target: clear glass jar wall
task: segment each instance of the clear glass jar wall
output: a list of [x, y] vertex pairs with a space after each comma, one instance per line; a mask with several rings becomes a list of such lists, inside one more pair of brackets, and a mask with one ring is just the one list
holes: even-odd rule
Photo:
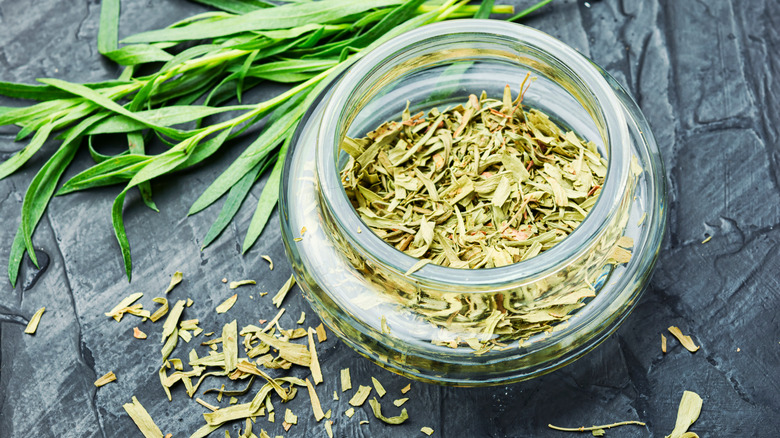
[[[664, 176], [657, 149], [646, 122], [630, 97], [603, 71], [569, 47], [547, 35], [524, 26], [486, 20], [462, 20], [427, 26], [393, 39], [369, 53], [327, 89], [302, 122], [287, 160], [280, 201], [284, 242], [296, 276], [309, 301], [326, 324], [349, 345], [382, 366], [412, 378], [439, 383], [463, 385], [496, 384], [525, 379], [553, 370], [584, 354], [615, 329], [637, 301], [653, 268], [664, 229]], [[542, 110], [561, 125], [596, 143], [610, 164], [600, 198], [582, 224], [562, 242], [533, 259], [498, 268], [467, 270], [428, 265], [408, 276], [403, 274], [418, 261], [385, 243], [361, 222], [342, 189], [339, 172], [346, 156], [338, 147], [344, 136], [362, 136], [386, 120], [397, 119], [409, 100], [412, 112], [463, 103], [471, 93], [500, 96], [505, 85], [517, 87], [528, 71], [537, 78], [524, 97], [524, 105]], [[635, 239], [632, 260], [627, 265], [607, 265], [607, 256], [622, 235]], [[569, 313], [567, 321], [536, 335], [527, 316], [545, 314]], [[497, 330], [482, 330], [491, 317], [502, 322]], [[296, 241], [302, 227], [307, 227], [303, 239]]]

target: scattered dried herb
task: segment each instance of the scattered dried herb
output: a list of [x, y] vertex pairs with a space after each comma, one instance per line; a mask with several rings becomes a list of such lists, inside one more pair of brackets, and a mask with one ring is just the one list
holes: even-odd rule
[[105, 314], [105, 315], [113, 318], [117, 321], [121, 321], [123, 316], [128, 310], [132, 304], [143, 296], [143, 293], [137, 292], [139, 293], [134, 293], [121, 300], [113, 309]]
[[434, 430], [432, 428], [428, 427], [422, 427], [421, 430], [421, 432], [429, 436], [431, 436], [434, 432]]
[[352, 407], [351, 407], [345, 411], [345, 415], [350, 418], [354, 415], [355, 411], [356, 410]]
[[705, 244], [711, 240], [713, 236], [709, 235], [711, 236], [708, 236], [700, 243]]
[[305, 312], [302, 311], [301, 314], [300, 318], [298, 319], [297, 324], [303, 324], [305, 321]]
[[195, 400], [197, 403], [212, 411], [213, 412], [218, 410], [219, 408], [213, 405], [212, 405], [201, 399], [196, 397]]
[[132, 403], [123, 404], [123, 407], [127, 413], [131, 418], [142, 433], [145, 438], [163, 438], [163, 434], [145, 409], [134, 395], [132, 398]]
[[667, 339], [662, 333], [661, 335], [661, 347], [662, 353], [667, 353]]
[[112, 370], [96, 380], [93, 384], [97, 387], [100, 387], [108, 383], [115, 381], [117, 379], [115, 374]]
[[666, 438], [699, 438], [694, 432], [688, 432], [689, 427], [697, 420], [700, 414], [703, 402], [700, 396], [694, 392], [688, 391], [684, 391], [678, 410], [675, 426], [671, 434], [666, 436]]
[[371, 379], [374, 387], [376, 391], [380, 398], [384, 396], [386, 393], [386, 391], [379, 381], [374, 377], [372, 375]]
[[645, 426], [646, 424], [642, 422], [636, 421], [624, 421], [605, 425], [594, 426], [588, 427], [583, 426], [575, 428], [567, 428], [555, 426], [551, 424], [548, 424], [548, 427], [555, 430], [569, 432], [595, 432], [594, 435], [597, 436], [601, 436], [595, 434], [600, 432], [603, 436], [604, 431], [602, 430], [621, 426], [632, 425]]
[[143, 332], [142, 332], [137, 326], [133, 328], [133, 334], [134, 338], [139, 339], [146, 339], [147, 337], [147, 335]]
[[314, 387], [309, 380], [310, 379], [305, 379], [305, 381], [313, 411], [316, 421], [318, 422], [324, 418], [325, 414], [322, 410], [319, 398], [317, 395]]
[[261, 257], [269, 263], [269, 270], [271, 270], [272, 272], [274, 265], [272, 259], [267, 255], [262, 255]]
[[183, 273], [178, 271], [176, 271], [172, 276], [172, 277], [168, 286], [164, 292], [166, 294], [167, 294], [173, 290], [183, 279]]
[[285, 411], [284, 420], [285, 423], [292, 424], [297, 424], [298, 418], [288, 407]]
[[317, 338], [319, 343], [325, 342], [327, 339], [327, 334], [324, 326], [321, 322], [315, 329], [316, 330]]
[[352, 406], [359, 407], [363, 405], [368, 397], [372, 389], [370, 386], [366, 386], [360, 385], [358, 389], [348, 403]]
[[409, 417], [406, 409], [404, 407], [399, 415], [394, 417], [386, 417], [382, 415], [381, 410], [381, 406], [379, 402], [376, 398], [372, 398], [369, 402], [373, 412], [374, 416], [379, 419], [386, 423], [395, 425], [400, 424], [406, 421]]
[[241, 286], [248, 285], [256, 285], [256, 281], [254, 280], [242, 280], [240, 281], [236, 281], [230, 282], [229, 287], [231, 289], [235, 289]]
[[333, 421], [329, 421], [331, 420], [327, 421], [326, 421], [324, 425], [326, 432], [329, 438], [333, 438], [334, 434], [333, 435], [332, 425]]
[[238, 294], [234, 294], [234, 295], [225, 300], [225, 301], [216, 307], [216, 312], [221, 314], [227, 312], [236, 303]]
[[405, 394], [409, 392], [411, 388], [411, 384], [407, 384], [404, 388], [401, 389], [401, 391], [404, 395]]
[[396, 407], [400, 407], [406, 402], [410, 399], [408, 398], [400, 398], [402, 399], [397, 399], [393, 401], [393, 403]]
[[352, 388], [349, 368], [343, 368], [345, 369], [341, 369], [340, 374], [341, 386], [342, 392], [346, 392], [346, 391], [351, 389]]
[[165, 315], [168, 312], [169, 308], [168, 300], [163, 297], [157, 297], [152, 300], [162, 306], [149, 316], [149, 319], [153, 322], [155, 322]]
[[28, 323], [24, 331], [25, 334], [31, 334], [29, 335], [35, 334], [41, 318], [45, 311], [45, 307], [42, 307], [33, 314]]
[[317, 354], [316, 349], [315, 343], [313, 338], [313, 334], [315, 333], [314, 329], [310, 328], [308, 330], [308, 343], [311, 356], [310, 370], [312, 375], [312, 378], [315, 384], [315, 385], [321, 383], [323, 379]]
[[683, 346], [685, 348], [689, 351], [693, 353], [697, 351], [700, 347], [696, 345], [690, 336], [684, 335], [678, 327], [674, 326], [669, 326], [668, 330]]
[[278, 309], [280, 307], [284, 299], [295, 283], [295, 279], [292, 274], [282, 287], [273, 298], [272, 301]]

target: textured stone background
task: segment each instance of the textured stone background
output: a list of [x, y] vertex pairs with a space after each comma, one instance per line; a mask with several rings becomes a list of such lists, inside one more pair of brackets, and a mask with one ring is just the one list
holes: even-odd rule
[[[351, 420], [343, 416], [347, 400], [330, 401], [340, 368], [350, 367], [355, 385], [379, 377], [394, 399], [408, 382], [364, 360], [333, 337], [318, 348], [326, 380], [317, 390], [327, 408], [335, 411], [334, 429], [338, 437], [420, 436], [420, 426], [432, 426], [440, 437], [562, 437], [568, 434], [548, 430], [547, 423], [573, 427], [623, 420], [644, 420], [646, 428], [632, 426], [608, 432], [609, 437], [662, 437], [672, 430], [679, 398], [686, 388], [702, 395], [705, 407], [693, 430], [703, 437], [776, 436], [780, 415], [780, 251], [780, 214], [778, 126], [780, 122], [780, 2], [775, 0], [727, 1], [598, 1], [589, 3], [558, 0], [526, 22], [569, 43], [609, 71], [633, 93], [651, 123], [667, 167], [669, 186], [669, 229], [651, 285], [626, 323], [600, 347], [570, 366], [530, 382], [486, 389], [458, 389], [412, 383], [408, 423], [390, 428], [373, 419], [367, 404]], [[136, 196], [127, 201], [125, 215], [135, 266], [132, 285], [124, 279], [119, 251], [110, 225], [109, 208], [118, 188], [112, 187], [55, 198], [34, 237], [39, 258], [49, 265], [41, 274], [26, 261], [17, 289], [0, 280], [0, 436], [73, 437], [130, 437], [141, 436], [121, 406], [135, 394], [165, 433], [186, 437], [202, 424], [203, 408], [187, 398], [180, 384], [168, 403], [157, 379], [160, 327], [128, 316], [119, 323], [102, 315], [121, 298], [136, 290], [146, 293], [140, 302], [149, 309], [176, 269], [184, 272], [185, 280], [168, 298], [193, 298], [196, 304], [185, 310], [184, 318], [198, 318], [208, 332], [237, 317], [240, 325], [275, 314], [269, 297], [259, 298], [258, 291], [275, 292], [289, 274], [275, 216], [255, 249], [243, 258], [238, 249], [253, 211], [245, 208], [221, 238], [202, 253], [199, 245], [220, 206], [185, 220], [189, 205], [250, 140], [250, 135], [203, 167], [152, 184], [160, 214], [149, 211]], [[119, 70], [95, 51], [100, 2], [93, 0], [0, 0], [0, 80], [32, 83], [39, 76], [80, 82], [113, 79]], [[120, 36], [160, 27], [205, 9], [184, 0], [123, 0]], [[40, 156], [13, 176], [0, 182], [0, 266], [6, 269], [10, 244], [18, 225], [21, 200], [29, 181], [56, 144], [50, 141]], [[322, 425], [314, 422], [304, 393], [289, 404], [300, 420], [285, 436], [325, 436]], [[671, 341], [669, 354], [660, 353], [660, 334], [672, 323], [693, 336], [702, 349], [693, 355]], [[227, 314], [217, 315], [212, 309], [231, 294], [220, 278], [259, 280], [257, 287], [239, 290], [239, 304]], [[301, 310], [307, 311], [307, 324], [317, 321], [297, 288], [287, 299], [283, 326], [292, 327]], [[42, 305], [48, 309], [35, 337], [22, 334], [27, 319]], [[19, 149], [9, 128], [0, 128], [0, 159]], [[96, 391], [92, 381], [112, 369], [119, 380]], [[91, 163], [83, 152], [64, 176], [70, 177]], [[283, 434], [280, 419], [274, 425], [261, 418], [257, 422], [272, 435]], [[131, 331], [136, 324], [150, 335], [147, 341], [134, 340]], [[277, 264], [271, 272], [259, 255], [270, 254]], [[250, 96], [258, 100], [275, 91], [267, 88]], [[7, 99], [1, 105], [20, 105]], [[256, 200], [261, 184], [251, 194]], [[370, 425], [357, 425], [370, 417]]]

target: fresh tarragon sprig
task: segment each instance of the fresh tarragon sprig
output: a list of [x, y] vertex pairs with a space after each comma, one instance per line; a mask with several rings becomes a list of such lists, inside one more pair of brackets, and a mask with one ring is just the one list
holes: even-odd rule
[[[113, 202], [111, 217], [129, 281], [132, 270], [130, 250], [122, 215], [125, 195], [137, 186], [146, 205], [156, 210], [149, 183], [154, 178], [196, 165], [216, 152], [228, 141], [262, 121], [266, 122], [260, 135], [193, 203], [189, 215], [203, 210], [228, 193], [222, 211], [205, 236], [203, 248], [211, 243], [233, 218], [260, 174], [272, 167], [245, 238], [242, 251], [246, 252], [260, 235], [277, 202], [284, 157], [292, 134], [304, 113], [329, 80], [360, 58], [368, 49], [406, 31], [430, 23], [454, 18], [487, 17], [492, 13], [512, 13], [512, 6], [494, 6], [491, 0], [474, 7], [465, 1], [385, 0], [325, 0], [316, 2], [289, 0], [278, 5], [259, 0], [195, 0], [219, 10], [190, 17], [163, 29], [140, 33], [126, 38], [120, 49], [118, 38], [119, 0], [102, 1], [98, 42], [99, 52], [126, 68], [116, 80], [81, 85], [51, 78], [38, 80], [43, 86], [0, 82], [0, 95], [40, 102], [26, 107], [0, 107], [0, 125], [18, 125], [17, 141], [29, 138], [28, 144], [0, 165], [0, 180], [14, 173], [41, 149], [45, 142], [56, 135], [62, 141], [30, 183], [23, 200], [20, 225], [12, 244], [8, 270], [9, 279], [14, 287], [25, 251], [37, 266], [32, 236], [52, 196], [118, 183], [126, 185]], [[245, 91], [265, 81], [296, 84], [286, 92], [260, 103], [241, 104]], [[103, 155], [92, 149], [92, 137], [101, 134], [125, 134], [129, 149], [116, 156]], [[84, 142], [96, 164], [67, 180], [58, 191], [56, 185]], [[144, 144], [155, 137], [171, 147], [157, 155], [147, 153]], [[207, 125], [207, 117], [225, 113], [235, 114], [231, 119]], [[509, 19], [517, 20], [552, 0], [544, 0]], [[160, 66], [156, 73], [139, 75], [141, 67]], [[239, 105], [222, 105], [236, 97]]]

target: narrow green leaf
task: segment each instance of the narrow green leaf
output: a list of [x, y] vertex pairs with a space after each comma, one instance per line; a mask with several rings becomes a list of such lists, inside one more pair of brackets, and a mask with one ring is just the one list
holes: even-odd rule
[[263, 8], [275, 7], [276, 5], [272, 3], [259, 0], [194, 0], [195, 2], [210, 6], [228, 12], [235, 14], [245, 14]]
[[75, 127], [69, 130], [65, 139], [60, 147], [41, 168], [30, 183], [23, 200], [20, 225], [13, 242], [9, 262], [9, 278], [14, 287], [22, 258], [26, 249], [30, 252], [31, 258], [37, 266], [37, 260], [34, 254], [32, 242], [32, 235], [46, 208], [54, 192], [59, 179], [72, 160], [80, 144], [83, 131], [92, 124], [100, 120], [105, 115], [95, 115], [83, 121]]
[[[145, 111], [139, 111], [135, 113], [141, 117], [158, 125], [168, 127], [194, 121], [209, 116], [226, 112], [250, 110], [255, 106], [236, 106], [216, 107], [195, 105], [191, 106], [179, 105], [181, 106], [171, 106]], [[145, 124], [122, 115], [113, 115], [113, 116], [94, 126], [89, 130], [88, 134], [93, 135], [98, 134], [135, 132], [146, 128]]]
[[241, 103], [242, 97], [242, 90], [245, 76], [255, 59], [259, 55], [259, 50], [254, 50], [248, 55], [243, 64], [238, 76], [237, 80], [236, 89], [237, 99], [239, 103]]
[[475, 13], [473, 18], [478, 19], [485, 19], [489, 18], [491, 12], [494, 4], [496, 0], [482, 0], [482, 1], [477, 12]]
[[370, 44], [382, 35], [406, 21], [415, 15], [419, 6], [423, 4], [426, 0], [408, 0], [396, 8], [368, 31], [356, 38], [349, 40], [323, 51], [317, 51], [315, 56], [332, 56], [342, 52], [346, 47], [355, 48], [362, 48]]
[[64, 184], [57, 193], [58, 196], [73, 192], [96, 187], [106, 186], [128, 181], [142, 168], [152, 160], [152, 156], [124, 154], [122, 155], [111, 157], [89, 168], [74, 176]]
[[231, 129], [226, 129], [217, 136], [198, 145], [185, 161], [178, 166], [175, 170], [179, 170], [184, 169], [199, 163], [213, 154], [222, 146], [229, 137], [231, 133]]
[[120, 0], [101, 0], [100, 20], [98, 34], [98, 51], [103, 54], [116, 50], [118, 46], [118, 32], [120, 5]]
[[[48, 101], [60, 99], [66, 99], [72, 97], [72, 94], [63, 91], [51, 86], [43, 85], [34, 85], [5, 82], [0, 81], [0, 95], [13, 98], [26, 99], [40, 101]], [[128, 85], [127, 81], [120, 80], [92, 83], [87, 83], [83, 85], [93, 89], [100, 89]]]
[[[142, 133], [139, 132], [127, 133], [129, 154], [144, 155], [145, 151], [144, 141]], [[152, 198], [151, 186], [149, 181], [141, 183], [138, 187], [145, 205], [154, 211], [159, 213], [159, 210], [153, 201]]]
[[112, 100], [95, 91], [81, 85], [68, 82], [52, 78], [38, 79], [43, 83], [48, 84], [89, 100], [102, 107], [141, 123], [162, 133], [176, 139], [182, 139], [186, 137], [186, 134], [178, 130], [165, 127], [148, 120], [141, 116], [126, 109]]
[[123, 209], [126, 193], [133, 187], [161, 175], [171, 171], [188, 157], [185, 151], [177, 150], [171, 150], [161, 155], [156, 157], [148, 164], [141, 169], [131, 180], [122, 192], [115, 198], [112, 208], [112, 223], [118, 243], [119, 243], [125, 268], [126, 275], [129, 283], [132, 277], [132, 263], [130, 249], [123, 218]]
[[272, 161], [268, 156], [240, 179], [230, 190], [218, 217], [209, 229], [203, 240], [201, 251], [209, 245], [220, 235], [235, 216], [258, 177], [263, 174]]
[[102, 53], [107, 57], [121, 65], [135, 65], [152, 62], [166, 62], [171, 60], [174, 56], [163, 50], [155, 46], [144, 44], [135, 44], [122, 47], [123, 48]]
[[301, 4], [287, 4], [279, 7], [257, 10], [241, 15], [216, 21], [206, 22], [197, 22], [182, 27], [157, 30], [142, 33], [131, 36], [123, 41], [127, 43], [146, 43], [164, 41], [176, 41], [199, 40], [230, 35], [242, 32], [264, 30], [285, 29], [312, 23], [324, 23], [380, 7], [399, 5], [400, 0], [366, 0], [358, 2], [351, 0], [332, 0], [325, 2], [316, 2]]
[[519, 20], [532, 13], [544, 6], [550, 3], [553, 0], [542, 0], [512, 17], [506, 20], [509, 21], [515, 21]]
[[251, 221], [243, 244], [242, 253], [246, 253], [250, 249], [262, 232], [271, 214], [274, 210], [279, 196], [279, 190], [284, 163], [288, 148], [292, 138], [292, 134], [297, 126], [297, 120], [296, 123], [291, 127], [284, 143], [278, 154], [277, 160], [269, 177], [262, 191], [254, 214]]
[[41, 147], [48, 138], [53, 127], [53, 123], [49, 122], [49, 123], [44, 124], [42, 128], [36, 132], [29, 144], [13, 155], [0, 165], [0, 181], [17, 170], [29, 160]]
[[74, 106], [81, 102], [81, 99], [63, 99], [59, 100], [42, 102], [28, 107], [24, 107], [14, 108], [4, 113], [0, 114], [0, 126], [4, 125], [19, 124], [25, 122], [29, 122], [39, 118], [44, 118], [49, 115], [59, 111], [65, 110]]
[[[222, 196], [240, 179], [275, 148], [277, 144], [289, 134], [290, 127], [295, 125], [305, 111], [307, 105], [297, 105], [291, 108], [290, 102], [296, 102], [306, 93], [298, 93], [298, 99], [294, 99], [275, 110], [270, 121], [261, 134], [204, 192], [195, 202], [188, 213], [190, 215], [197, 213], [210, 205]], [[279, 118], [275, 120], [274, 114]]]

